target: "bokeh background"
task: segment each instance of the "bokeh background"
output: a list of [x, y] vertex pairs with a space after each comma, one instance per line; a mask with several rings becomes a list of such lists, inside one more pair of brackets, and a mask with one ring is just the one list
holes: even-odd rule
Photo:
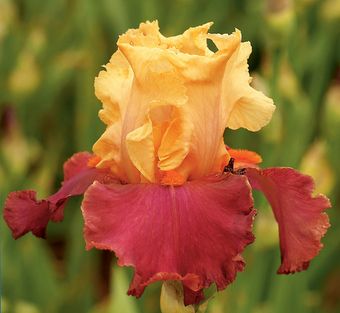
[[[175, 35], [189, 27], [214, 20], [213, 32], [230, 33], [237, 27], [242, 31], [244, 40], [250, 40], [253, 47], [250, 64], [254, 85], [274, 98], [277, 108], [271, 124], [258, 133], [251, 133], [243, 130], [226, 132], [227, 143], [233, 147], [253, 149], [264, 157], [264, 166], [292, 166], [314, 176], [318, 192], [323, 192], [331, 198], [334, 207], [329, 210], [332, 226], [324, 239], [325, 248], [313, 261], [308, 271], [289, 276], [275, 275], [280, 261], [276, 225], [268, 205], [260, 196], [256, 197], [259, 212], [255, 224], [256, 241], [245, 253], [246, 269], [229, 288], [215, 296], [209, 305], [207, 312], [214, 313], [340, 312], [340, 44], [340, 1], [334, 0], [256, 0], [174, 0], [170, 1], [142, 0], [0, 0], [0, 175], [1, 207], [8, 191], [34, 187], [42, 197], [56, 190], [62, 179], [62, 163], [76, 151], [89, 150], [104, 128], [96, 116], [101, 104], [94, 96], [93, 81], [102, 66], [116, 49], [115, 43], [118, 35], [146, 20], [158, 19], [164, 35]], [[85, 251], [79, 198], [68, 202], [63, 223], [49, 225], [47, 241], [36, 239], [30, 234], [17, 241], [13, 240], [3, 220], [1, 226], [1, 298], [3, 313], [84, 313], [158, 313], [160, 284], [149, 286], [140, 300], [125, 295], [132, 270], [117, 268], [113, 254], [97, 251]]]

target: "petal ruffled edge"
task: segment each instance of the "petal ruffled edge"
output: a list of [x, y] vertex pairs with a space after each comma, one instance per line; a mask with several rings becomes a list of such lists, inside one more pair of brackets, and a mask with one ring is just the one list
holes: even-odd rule
[[271, 205], [279, 227], [280, 246], [281, 254], [281, 264], [278, 270], [278, 274], [287, 274], [301, 271], [307, 269], [311, 261], [319, 252], [323, 246], [321, 240], [330, 225], [328, 217], [324, 211], [331, 206], [329, 199], [323, 195], [313, 196], [314, 184], [312, 177], [300, 173], [294, 169], [290, 168], [268, 168], [263, 170], [259, 170], [252, 168], [248, 168], [246, 174], [252, 187], [262, 191]]

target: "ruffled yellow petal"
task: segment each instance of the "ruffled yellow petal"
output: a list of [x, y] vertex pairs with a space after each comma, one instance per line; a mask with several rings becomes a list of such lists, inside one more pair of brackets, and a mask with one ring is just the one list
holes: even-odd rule
[[195, 27], [191, 27], [182, 34], [177, 36], [167, 37], [163, 36], [159, 31], [158, 21], [141, 23], [138, 29], [131, 29], [119, 37], [118, 45], [127, 44], [137, 47], [137, 46], [151, 48], [157, 47], [165, 50], [172, 49], [173, 51], [182, 52], [191, 55], [205, 55], [212, 54], [207, 45], [207, 34], [209, 29], [213, 23], [211, 22]]
[[[197, 179], [209, 174], [222, 171], [229, 157], [223, 142], [223, 134], [226, 126], [235, 129], [241, 127], [254, 131], [260, 129], [270, 120], [274, 107], [271, 100], [251, 87], [247, 61], [251, 50], [250, 43], [241, 43], [241, 33], [237, 30], [230, 35], [208, 34], [211, 23], [189, 29], [180, 35], [167, 38], [160, 33], [157, 22], [145, 22], [137, 29], [130, 30], [118, 39], [118, 50], [107, 65], [105, 71], [101, 71], [95, 83], [96, 95], [103, 103], [103, 110], [99, 112], [100, 117], [109, 127], [94, 146], [94, 151], [101, 159], [97, 166], [110, 166], [116, 175], [130, 183], [155, 182], [166, 184], [180, 184], [187, 180]], [[207, 45], [207, 40], [212, 40], [217, 48], [217, 52], [211, 51]]]
[[[145, 74], [145, 69], [151, 67], [155, 68], [149, 70], [165, 71], [166, 68], [174, 68], [182, 75], [185, 80], [202, 81], [208, 81], [214, 79], [213, 75], [218, 71], [223, 72], [225, 65], [232, 53], [237, 47], [237, 37], [231, 35], [230, 45], [229, 49], [222, 50], [214, 54], [207, 47], [207, 33], [210, 25], [209, 23], [200, 27], [193, 28], [186, 32], [182, 35], [168, 38], [160, 37], [159, 45], [151, 46], [136, 45], [133, 41], [129, 41], [124, 36], [124, 40], [119, 39], [118, 46], [130, 64], [138, 80], [142, 80]], [[195, 55], [184, 52], [190, 50], [197, 50]]]
[[[138, 101], [145, 103], [141, 112], [145, 111], [147, 107], [172, 104], [177, 107], [184, 106], [187, 124], [192, 126], [185, 126], [181, 119], [169, 121], [170, 123], [168, 131], [163, 133], [164, 138], [157, 154], [159, 160], [158, 165], [162, 171], [169, 171], [179, 167], [191, 148], [193, 157], [197, 162], [195, 171], [191, 176], [195, 178], [215, 170], [215, 158], [218, 158], [219, 144], [222, 139], [225, 123], [220, 96], [221, 82], [226, 64], [240, 42], [240, 36], [234, 34], [227, 37], [230, 44], [217, 54], [208, 56], [193, 55], [182, 53], [177, 51], [137, 46], [126, 43], [118, 43], [119, 48], [127, 59], [134, 73], [141, 95]], [[206, 47], [206, 34], [209, 24], [203, 27], [192, 29], [185, 36], [192, 36], [205, 35], [203, 40]], [[176, 43], [171, 37], [172, 44], [179, 45], [179, 38]], [[156, 132], [159, 134], [159, 125]], [[155, 145], [156, 151], [159, 145]]]

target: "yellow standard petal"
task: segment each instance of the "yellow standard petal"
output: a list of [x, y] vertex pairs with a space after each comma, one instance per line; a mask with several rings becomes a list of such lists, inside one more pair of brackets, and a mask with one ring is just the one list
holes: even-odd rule
[[[150, 182], [176, 185], [222, 171], [229, 157], [223, 142], [223, 135], [226, 127], [234, 129], [242, 127], [255, 132], [268, 123], [275, 108], [271, 99], [251, 87], [247, 61], [251, 51], [250, 43], [241, 43], [241, 33], [237, 30], [230, 35], [222, 34], [208, 34], [211, 23], [190, 28], [180, 35], [167, 38], [161, 34], [157, 22], [141, 23], [138, 29], [131, 29], [119, 37], [117, 51], [95, 81], [96, 96], [103, 102], [103, 108], [99, 113], [100, 118], [107, 125], [107, 129], [94, 146], [94, 152], [101, 160], [97, 167], [110, 167], [119, 178], [130, 183]], [[213, 52], [208, 48], [207, 40], [212, 40], [219, 51]]]

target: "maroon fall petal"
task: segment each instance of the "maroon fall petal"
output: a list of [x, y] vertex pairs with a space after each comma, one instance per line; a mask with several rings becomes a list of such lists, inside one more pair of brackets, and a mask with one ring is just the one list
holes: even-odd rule
[[36, 237], [45, 237], [45, 229], [50, 217], [48, 201], [42, 200], [40, 201], [36, 200], [36, 192], [32, 190], [23, 190], [25, 191], [11, 192], [8, 196], [5, 203], [4, 218], [11, 230], [14, 238], [18, 238], [31, 230]]
[[4, 218], [9, 227], [12, 231], [13, 237], [17, 239], [30, 231], [38, 237], [44, 237], [47, 224], [51, 220], [56, 222], [63, 220], [63, 209], [68, 198], [72, 196], [83, 194], [95, 179], [103, 183], [116, 181], [110, 175], [109, 170], [99, 170], [95, 168], [87, 166], [88, 161], [93, 155], [87, 152], [81, 152], [72, 156], [64, 165], [64, 181], [58, 192], [45, 199], [39, 200], [36, 199], [36, 192], [31, 190], [27, 190], [12, 192], [7, 196], [4, 209]]
[[325, 234], [330, 225], [328, 217], [323, 211], [331, 206], [329, 199], [322, 195], [313, 196], [314, 184], [313, 180], [310, 176], [304, 175], [291, 168], [270, 168], [262, 170], [252, 169], [247, 169], [246, 174], [253, 188], [262, 191], [270, 203], [279, 226], [279, 231], [281, 255], [281, 265], [278, 270], [278, 274], [289, 274], [307, 269], [311, 260], [317, 255], [322, 247], [321, 239]]
[[202, 289], [215, 282], [220, 291], [235, 279], [237, 271], [243, 271], [244, 262], [240, 255], [244, 248], [253, 241], [252, 224], [254, 214], [251, 190], [246, 177], [229, 174], [210, 177], [204, 180], [188, 182], [181, 186], [164, 186], [153, 184], [118, 184], [104, 185], [96, 182], [86, 191], [82, 207], [85, 222], [84, 231], [87, 249], [94, 248], [113, 250], [118, 258], [118, 264], [122, 266], [134, 266], [135, 275], [127, 293], [140, 297], [146, 286], [158, 280], [181, 280], [184, 286], [186, 304], [199, 302], [202, 298]]

